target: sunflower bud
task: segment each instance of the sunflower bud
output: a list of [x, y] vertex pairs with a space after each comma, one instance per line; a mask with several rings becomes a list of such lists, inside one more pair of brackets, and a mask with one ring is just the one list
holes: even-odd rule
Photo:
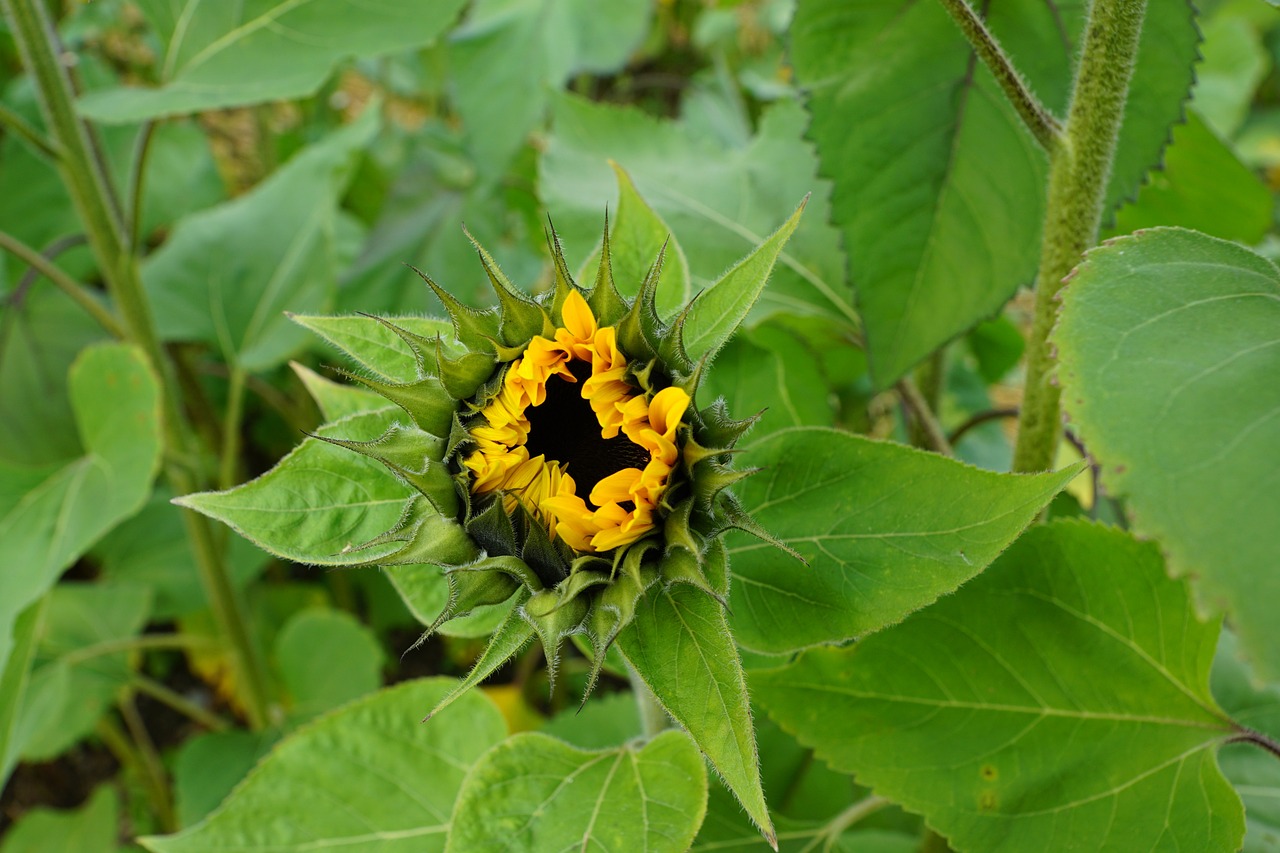
[[687, 353], [683, 337], [688, 308], [666, 325], [653, 304], [664, 257], [660, 251], [633, 301], [622, 298], [612, 277], [607, 223], [598, 275], [589, 292], [574, 283], [554, 233], [549, 240], [556, 271], [556, 287], [537, 299], [517, 291], [483, 247], [475, 246], [497, 298], [497, 307], [480, 311], [462, 304], [422, 272], [451, 318], [456, 341], [430, 340], [382, 319], [414, 353], [421, 378], [405, 384], [352, 376], [403, 409], [412, 425], [397, 423], [374, 441], [325, 440], [377, 460], [421, 495], [392, 530], [353, 551], [369, 550], [368, 564], [432, 563], [443, 568], [450, 587], [449, 603], [428, 633], [482, 605], [518, 597], [518, 614], [542, 640], [553, 676], [564, 639], [583, 634], [594, 651], [593, 685], [610, 644], [632, 619], [641, 598], [655, 585], [692, 584], [723, 605], [725, 592], [724, 553], [716, 538], [729, 527], [753, 529], [724, 489], [750, 472], [731, 469], [732, 448], [751, 422], [730, 420], [719, 402], [700, 412], [693, 403], [709, 352], [696, 364]]

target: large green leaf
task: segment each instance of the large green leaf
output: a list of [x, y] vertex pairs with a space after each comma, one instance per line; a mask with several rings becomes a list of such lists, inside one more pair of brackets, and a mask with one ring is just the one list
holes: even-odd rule
[[775, 719], [829, 763], [925, 818], [959, 850], [1236, 850], [1245, 829], [1240, 802], [1215, 763], [1214, 748], [1239, 731], [1209, 695], [1208, 679], [1219, 626], [1196, 620], [1185, 586], [1166, 577], [1158, 549], [1117, 530], [1079, 522], [1062, 522], [1030, 531], [976, 580], [907, 621], [843, 649], [811, 650], [789, 667], [752, 674], [753, 693]]
[[47, 601], [47, 596], [31, 604], [16, 618], [13, 629], [13, 649], [0, 670], [0, 787], [7, 782], [9, 774], [18, 761], [18, 754], [25, 736], [19, 725], [19, 710], [25, 702], [28, 694], [30, 674], [39, 638], [43, 630], [44, 609]]
[[775, 837], [761, 785], [755, 740], [742, 666], [720, 603], [692, 585], [677, 584], [665, 589], [653, 589], [638, 604], [634, 620], [620, 633], [617, 642], [622, 653], [669, 714], [688, 732], [767, 839]]
[[615, 198], [616, 182], [609, 160], [624, 168], [645, 200], [672, 230], [687, 255], [694, 292], [703, 289], [777, 230], [801, 198], [811, 192], [810, 211], [793, 235], [760, 299], [759, 310], [826, 314], [856, 324], [836, 231], [827, 224], [829, 184], [816, 178], [816, 156], [800, 136], [808, 118], [795, 102], [781, 102], [765, 110], [757, 134], [746, 147], [731, 147], [704, 137], [682, 124], [660, 121], [635, 109], [592, 103], [566, 95], [553, 100], [553, 131], [540, 161], [539, 193], [551, 213], [573, 268], [598, 245], [603, 211]]
[[[420, 378], [412, 350], [405, 341], [384, 323], [373, 317], [361, 315], [317, 316], [305, 315], [289, 315], [293, 322], [312, 331], [343, 352], [360, 367], [397, 382], [409, 382]], [[392, 317], [389, 321], [406, 331], [424, 338], [434, 339], [437, 335], [448, 341], [453, 335], [453, 327], [448, 320], [413, 317]], [[424, 356], [432, 357], [435, 353], [423, 352]]]
[[[940, 4], [909, 1], [854, 5], [839, 0], [803, 0], [792, 27], [792, 52], [799, 81], [810, 91], [811, 136], [817, 143], [824, 176], [837, 177], [831, 218], [842, 229], [875, 379], [884, 387], [934, 349], [993, 313], [1035, 274], [1047, 176], [1047, 159]], [[1134, 192], [1147, 170], [1155, 163], [1191, 85], [1198, 37], [1188, 2], [1150, 3], [1108, 198], [1109, 206]], [[1081, 1], [1047, 4], [1032, 0], [995, 0], [982, 6], [988, 23], [1041, 98], [1060, 115], [1064, 113], [1083, 16]]]
[[[350, 565], [393, 553], [404, 543], [394, 542], [355, 552], [347, 550], [365, 544], [394, 527], [413, 500], [414, 490], [394, 477], [380, 462], [315, 438], [308, 438], [271, 470], [256, 479], [224, 492], [206, 492], [174, 498], [175, 503], [198, 511], [224, 523], [271, 554], [297, 562], [319, 565]], [[356, 414], [318, 429], [317, 435], [369, 442], [381, 436], [393, 423], [404, 419], [403, 411], [393, 406], [374, 411]]]
[[426, 45], [451, 25], [463, 5], [463, 0], [433, 0], [431, 4], [373, 3], [350, 0], [265, 0], [249, 4], [227, 4], [218, 0], [139, 0], [138, 4], [162, 43], [156, 69], [161, 86], [150, 89], [123, 87], [82, 96], [79, 106], [84, 115], [103, 122], [124, 122], [309, 96], [317, 91], [338, 63], [349, 57], [375, 56]]
[[255, 189], [234, 200], [187, 217], [179, 223], [171, 237], [145, 264], [141, 273], [162, 335], [166, 340], [198, 340], [218, 349], [227, 360], [249, 370], [264, 370], [278, 365], [302, 345], [306, 333], [289, 323], [283, 312], [325, 309], [334, 296], [337, 268], [334, 241], [338, 201], [349, 178], [352, 157], [376, 133], [377, 110], [369, 110], [360, 120], [303, 151]]
[[541, 733], [523, 733], [508, 739], [489, 751], [470, 769], [455, 807], [447, 850], [459, 853], [505, 850], [548, 851], [552, 850], [649, 851], [686, 851], [705, 815], [707, 782], [704, 762], [685, 733], [668, 730], [642, 746], [633, 742], [614, 749], [597, 752], [583, 751]]
[[451, 39], [449, 57], [453, 94], [465, 127], [466, 146], [473, 155], [483, 179], [498, 179], [526, 138], [542, 118], [551, 92], [561, 87], [570, 75], [581, 72], [605, 73], [619, 70], [644, 38], [652, 12], [651, 0], [615, 0], [604, 5], [592, 0], [477, 0]]
[[101, 647], [136, 636], [147, 622], [151, 597], [148, 589], [136, 585], [104, 583], [63, 583], [53, 587], [47, 598], [44, 629], [19, 723], [24, 735], [21, 754], [25, 761], [44, 761], [52, 759], [94, 731], [98, 719], [114, 704], [119, 690], [127, 685], [134, 674], [127, 651], [104, 653]]
[[242, 853], [290, 853], [340, 848], [381, 853], [420, 853], [443, 850], [453, 804], [469, 767], [505, 735], [505, 726], [497, 709], [478, 690], [468, 694], [425, 726], [420, 716], [451, 688], [453, 682], [442, 677], [407, 682], [381, 691], [315, 721], [283, 740], [206, 820], [176, 835], [144, 838], [140, 842], [156, 853], [189, 853], [236, 850]]
[[738, 533], [730, 541], [732, 581], [729, 598], [735, 635], [742, 646], [759, 652], [778, 653], [865, 635], [898, 621], [978, 574], [1030, 524], [1045, 505], [1081, 470], [1080, 464], [1057, 472], [1034, 475], [999, 474], [974, 468], [944, 457], [835, 430], [810, 428], [784, 430], [764, 437], [750, 447], [750, 462], [768, 469], [738, 487], [743, 505], [764, 528], [805, 557], [807, 566], [763, 542]]
[[1181, 229], [1153, 229], [1091, 251], [1064, 292], [1061, 319], [1052, 339], [1059, 352], [1064, 409], [1102, 468], [1102, 478], [1110, 493], [1126, 495], [1136, 532], [1159, 539], [1175, 575], [1190, 575], [1200, 603], [1209, 609], [1227, 612], [1241, 639], [1241, 649], [1264, 679], [1280, 678], [1280, 624], [1272, 606], [1280, 597], [1274, 536], [1280, 525], [1280, 467], [1275, 463], [1280, 434], [1280, 273], [1273, 264], [1237, 245]]
[[120, 344], [102, 344], [85, 349], [72, 365], [68, 377], [68, 391], [85, 455], [64, 464], [29, 467], [0, 460], [0, 550], [7, 566], [0, 574], [0, 662], [6, 661], [12, 647], [11, 631], [17, 615], [48, 590], [60, 573], [112, 527], [143, 507], [160, 460], [160, 388], [140, 349]]

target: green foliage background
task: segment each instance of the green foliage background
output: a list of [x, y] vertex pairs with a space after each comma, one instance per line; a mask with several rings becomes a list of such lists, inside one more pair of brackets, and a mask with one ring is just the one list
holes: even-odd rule
[[[23, 50], [21, 22], [38, 0], [0, 0], [0, 472], [0, 853], [33, 850], [546, 850], [872, 850], [1280, 850], [1280, 461], [1280, 280], [1275, 203], [1280, 176], [1280, 12], [1261, 0], [1151, 0], [1103, 198], [1101, 233], [1050, 310], [1053, 381], [1068, 425], [1051, 470], [1012, 474], [1014, 428], [1037, 330], [1034, 297], [1054, 163], [939, 0], [433, 0], [429, 2], [69, 0], [43, 4], [60, 38], [104, 216], [118, 224], [118, 263], [107, 263], [69, 151], [39, 104], [49, 85]], [[554, 694], [541, 652], [528, 648], [495, 674], [497, 653], [523, 647], [532, 631], [500, 605], [484, 608], [406, 653], [446, 604], [448, 588], [430, 566], [345, 571], [341, 549], [387, 530], [413, 495], [375, 463], [302, 433], [372, 440], [394, 420], [381, 397], [340, 379], [333, 367], [414, 380], [413, 354], [374, 314], [429, 337], [450, 329], [410, 263], [470, 306], [493, 299], [463, 225], [520, 286], [542, 292], [555, 282], [545, 236], [549, 216], [579, 283], [594, 282], [606, 209], [614, 227], [613, 275], [630, 299], [659, 248], [668, 247], [656, 305], [667, 316], [719, 280], [689, 320], [693, 354], [716, 353], [702, 392], [739, 417], [761, 412], [740, 459], [765, 470], [733, 488], [754, 519], [807, 562], [736, 531], [725, 539], [726, 577], [708, 579], [729, 606], [684, 585], [650, 597], [618, 645], [680, 725], [656, 735], [616, 653], [597, 692], [578, 708], [592, 666], [587, 652], [564, 659]], [[1065, 120], [1089, 3], [995, 0], [975, 5], [1046, 110]], [[190, 491], [221, 490], [188, 502], [258, 541], [270, 555], [170, 502]], [[356, 523], [335, 527], [330, 507], [360, 508]]]

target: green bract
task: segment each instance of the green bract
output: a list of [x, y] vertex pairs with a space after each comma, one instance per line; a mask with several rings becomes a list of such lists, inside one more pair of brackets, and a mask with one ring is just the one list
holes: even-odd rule
[[[484, 311], [465, 306], [421, 272], [448, 312], [452, 334], [441, 333], [439, 321], [363, 317], [294, 319], [318, 331], [366, 369], [343, 372], [377, 397], [312, 377], [306, 381], [326, 414], [340, 414], [263, 477], [227, 491], [189, 495], [178, 502], [225, 522], [268, 551], [291, 560], [334, 566], [383, 566], [431, 633], [459, 625], [464, 633], [493, 630], [493, 637], [469, 677], [439, 703], [436, 712], [512, 657], [536, 634], [545, 648], [552, 682], [564, 639], [580, 634], [592, 655], [589, 693], [613, 644], [644, 611], [643, 631], [619, 644], [632, 666], [721, 771], [763, 831], [772, 833], [760, 788], [744, 678], [723, 612], [728, 590], [727, 556], [719, 537], [729, 529], [741, 529], [785, 548], [755, 524], [727, 488], [753, 471], [732, 467], [733, 447], [755, 419], [734, 420], [720, 399], [698, 408], [695, 400], [705, 368], [750, 310], [804, 205], [780, 229], [682, 309], [663, 319], [654, 305], [665, 252], [659, 252], [632, 301], [621, 296], [612, 276], [610, 232], [606, 221], [595, 282], [585, 291], [573, 280], [554, 232], [548, 238], [555, 271], [554, 286], [534, 298], [517, 290], [484, 247], [475, 244], [498, 305]], [[718, 665], [690, 674], [690, 690], [667, 690], [669, 672], [649, 647], [664, 640], [717, 650]], [[724, 719], [708, 720], [702, 682], [722, 696]], [[683, 613], [700, 613], [691, 638]]]

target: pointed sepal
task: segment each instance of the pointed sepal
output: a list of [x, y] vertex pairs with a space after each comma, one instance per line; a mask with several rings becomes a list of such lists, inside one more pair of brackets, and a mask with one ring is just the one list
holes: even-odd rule
[[535, 630], [520, 614], [521, 602], [511, 610], [492, 636], [486, 647], [466, 677], [453, 688], [423, 719], [424, 724], [458, 698], [478, 684], [521, 651], [533, 636]]

